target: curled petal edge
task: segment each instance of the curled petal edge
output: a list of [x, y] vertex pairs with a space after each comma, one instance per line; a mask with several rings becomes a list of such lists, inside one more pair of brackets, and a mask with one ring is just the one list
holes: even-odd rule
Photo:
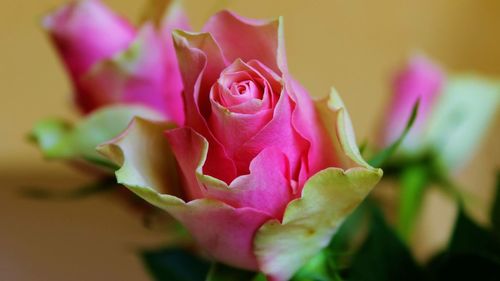
[[378, 182], [383, 174], [382, 170], [371, 167], [361, 156], [355, 142], [352, 126], [346, 110], [338, 94], [333, 89], [329, 100], [320, 102], [317, 106], [323, 118], [324, 124], [328, 124], [327, 120], [335, 121], [334, 128], [328, 128], [337, 154], [342, 154], [345, 167], [339, 168], [330, 167], [320, 171], [311, 177], [305, 184], [301, 197], [290, 202], [286, 209], [282, 222], [275, 220], [268, 221], [257, 231], [254, 243], [254, 250], [258, 260], [260, 270], [266, 274], [271, 281], [282, 281], [289, 280], [297, 270], [323, 248], [327, 246], [333, 236], [346, 217], [360, 204]]
[[[252, 208], [234, 208], [218, 200], [203, 198], [187, 202], [182, 199], [183, 193], [176, 169], [177, 165], [169, 143], [166, 138], [164, 132], [174, 127], [170, 124], [165, 122], [155, 122], [140, 118], [135, 118], [126, 130], [118, 137], [98, 147], [98, 151], [121, 167], [116, 173], [117, 181], [151, 204], [166, 211], [182, 223], [207, 252], [207, 254], [219, 261], [250, 270], [258, 270], [257, 263], [252, 247], [252, 239], [257, 229], [265, 222], [270, 219], [269, 215]], [[211, 181], [211, 177], [201, 175], [201, 179], [205, 177]], [[204, 162], [204, 157], [202, 153], [200, 163]], [[237, 249], [233, 251], [227, 251], [228, 248]], [[200, 223], [210, 221], [210, 224]], [[206, 149], [205, 144], [202, 152]]]

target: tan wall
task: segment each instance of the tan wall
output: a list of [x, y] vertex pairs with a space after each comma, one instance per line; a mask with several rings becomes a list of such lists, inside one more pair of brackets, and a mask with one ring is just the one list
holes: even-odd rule
[[[48, 116], [60, 116], [75, 117], [70, 102], [70, 87], [61, 66], [38, 24], [43, 13], [64, 1], [56, 0], [1, 0], [0, 5], [0, 184], [0, 279], [19, 280], [145, 280], [145, 276], [132, 252], [135, 246], [161, 242], [159, 233], [153, 234], [141, 228], [139, 222], [126, 211], [101, 199], [92, 199], [81, 202], [63, 203], [35, 202], [19, 198], [14, 191], [21, 185], [54, 185], [62, 188], [84, 181], [84, 177], [58, 164], [48, 164], [42, 161], [38, 152], [24, 140], [24, 136], [36, 120]], [[333, 84], [340, 91], [351, 113], [359, 140], [374, 136], [374, 128], [388, 98], [388, 78], [407, 55], [420, 50], [435, 58], [451, 71], [475, 70], [490, 75], [500, 76], [500, 0], [426, 0], [414, 1], [392, 0], [375, 1], [371, 0], [258, 0], [196, 1], [185, 1], [188, 13], [195, 27], [199, 28], [212, 12], [224, 6], [250, 17], [266, 17], [285, 16], [287, 48], [291, 71], [316, 96], [325, 95]], [[477, 156], [459, 176], [463, 183], [479, 196], [480, 202], [489, 202], [494, 170], [500, 163], [500, 148], [497, 140], [500, 136], [499, 119], [495, 125]], [[143, 0], [110, 0], [105, 2], [130, 17], [135, 16]], [[452, 214], [449, 205], [438, 199], [436, 211], [427, 211], [431, 218], [437, 212]], [[486, 210], [483, 203], [479, 203], [473, 214], [484, 221]], [[436, 242], [437, 237], [425, 235], [419, 238]]]

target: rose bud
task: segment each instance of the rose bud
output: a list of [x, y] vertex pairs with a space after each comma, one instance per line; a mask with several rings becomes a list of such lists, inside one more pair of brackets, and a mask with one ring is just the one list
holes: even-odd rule
[[[76, 0], [58, 9], [44, 19], [43, 26], [50, 36], [71, 78], [75, 94], [75, 101], [82, 112], [88, 113], [107, 105], [120, 104], [139, 104], [158, 111], [168, 119], [182, 125], [184, 116], [181, 93], [182, 89], [182, 82], [179, 71], [170, 33], [173, 28], [188, 28], [185, 16], [177, 5], [172, 5], [165, 16], [160, 20], [148, 18], [138, 30], [124, 19], [116, 15], [98, 0]], [[162, 7], [156, 7], [158, 11]]]
[[[242, 18], [224, 10], [212, 17], [205, 26], [202, 33], [174, 32], [174, 42], [183, 79], [186, 122], [183, 128], [170, 129], [168, 123], [136, 118], [122, 135], [99, 147], [99, 151], [122, 167], [115, 173], [119, 182], [152, 204], [171, 214], [189, 230], [202, 249], [215, 260], [236, 267], [263, 272], [273, 281], [288, 280], [303, 265], [328, 244], [342, 222], [366, 196], [382, 176], [382, 171], [369, 166], [359, 154], [348, 114], [338, 95], [333, 91], [329, 100], [313, 102], [308, 93], [289, 74], [284, 50], [283, 27], [281, 20], [265, 21]], [[166, 174], [178, 167], [182, 178], [182, 187]]]
[[171, 33], [174, 28], [187, 28], [188, 24], [180, 5], [166, 1], [151, 1], [146, 7], [139, 31], [125, 20], [116, 15], [98, 0], [80, 0], [71, 2], [44, 18], [44, 25], [59, 53], [72, 79], [77, 103], [82, 111], [90, 113], [75, 125], [59, 119], [48, 119], [38, 122], [32, 131], [31, 136], [41, 149], [45, 157], [52, 159], [64, 159], [80, 163], [102, 163], [105, 159], [94, 150], [97, 145], [114, 137], [124, 130], [134, 116], [169, 120], [180, 126], [184, 121], [184, 111], [181, 93], [183, 87]]
[[385, 119], [382, 137], [384, 146], [388, 146], [400, 136], [405, 127], [414, 105], [419, 99], [419, 107], [414, 124], [402, 145], [402, 154], [413, 156], [429, 152], [435, 156], [439, 163], [449, 170], [455, 170], [465, 164], [467, 160], [478, 146], [488, 127], [494, 119], [495, 114], [500, 102], [500, 82], [489, 80], [473, 75], [461, 75], [453, 76], [447, 79], [439, 66], [423, 56], [412, 57], [407, 66], [396, 76], [393, 86], [393, 94], [388, 113]]

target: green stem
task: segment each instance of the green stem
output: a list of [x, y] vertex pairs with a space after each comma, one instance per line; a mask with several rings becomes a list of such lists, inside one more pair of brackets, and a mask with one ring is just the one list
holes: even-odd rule
[[408, 242], [414, 227], [416, 218], [421, 206], [423, 196], [423, 192], [429, 181], [428, 169], [422, 165], [413, 165], [404, 169], [401, 175], [401, 188], [399, 204], [398, 221], [397, 229], [400, 236], [404, 241]]

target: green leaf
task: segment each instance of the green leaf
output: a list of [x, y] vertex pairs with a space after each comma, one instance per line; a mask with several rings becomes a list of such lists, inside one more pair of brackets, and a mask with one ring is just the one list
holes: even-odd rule
[[158, 114], [146, 108], [139, 106], [109, 106], [98, 110], [87, 116], [77, 124], [72, 125], [63, 120], [57, 119], [48, 119], [38, 122], [30, 133], [29, 138], [38, 145], [46, 159], [84, 160], [92, 164], [114, 169], [116, 166], [111, 163], [96, 151], [96, 146], [113, 138], [120, 134], [127, 126], [134, 116], [141, 116], [146, 118], [157, 119], [161, 118]]
[[254, 272], [238, 269], [231, 267], [218, 263], [214, 263], [211, 267], [206, 279], [206, 281], [250, 281], [255, 280], [257, 274]]
[[348, 273], [348, 280], [353, 281], [397, 281], [402, 280], [407, 281], [416, 280], [424, 280], [425, 276], [423, 271], [415, 262], [410, 252], [392, 229], [388, 226], [379, 210], [374, 207], [372, 209], [372, 218], [370, 231], [366, 240], [360, 249], [356, 254], [351, 267]]
[[500, 172], [497, 172], [495, 198], [491, 212], [491, 219], [492, 227], [493, 231], [496, 236], [498, 241], [500, 241]]
[[488, 257], [492, 257], [500, 259], [500, 245], [493, 235], [485, 229], [479, 226], [467, 216], [463, 208], [460, 209], [455, 225], [452, 237], [449, 243], [448, 250], [449, 252], [464, 253], [473, 253]]
[[473, 280], [490, 281], [495, 281], [500, 280], [500, 263], [496, 260], [485, 257], [477, 254], [451, 253], [448, 252], [443, 254], [432, 260], [428, 267], [428, 270], [432, 276], [432, 280], [438, 280], [469, 281]]
[[371, 159], [368, 162], [371, 166], [376, 167], [382, 167], [387, 160], [395, 153], [398, 148], [402, 143], [415, 122], [419, 108], [420, 100], [418, 100], [413, 106], [411, 114], [403, 131], [399, 138], [395, 141], [389, 146], [378, 153]]
[[402, 172], [400, 182], [401, 190], [399, 203], [398, 220], [398, 232], [403, 240], [408, 241], [412, 232], [415, 222], [422, 203], [423, 192], [429, 181], [429, 172], [427, 167], [422, 165], [413, 165], [405, 168]]
[[142, 252], [141, 256], [144, 264], [155, 281], [204, 281], [209, 269], [209, 263], [184, 250], [177, 248], [164, 248], [164, 249]]
[[446, 251], [431, 260], [428, 267], [430, 273], [435, 280], [485, 280], [487, 281], [500, 280], [500, 246], [497, 239], [496, 241], [491, 233], [479, 226], [468, 217], [463, 208], [460, 208], [450, 242]]

